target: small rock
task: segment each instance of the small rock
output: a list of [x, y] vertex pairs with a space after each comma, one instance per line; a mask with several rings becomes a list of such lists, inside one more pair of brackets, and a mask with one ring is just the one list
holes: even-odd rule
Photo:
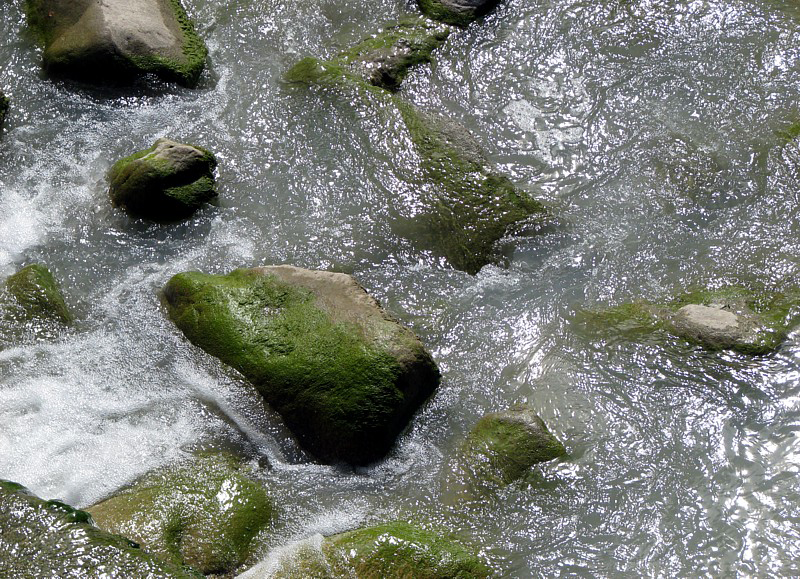
[[9, 316], [19, 322], [26, 322], [31, 320], [52, 321], [64, 324], [69, 324], [73, 321], [73, 317], [66, 305], [57, 283], [51, 272], [41, 264], [31, 264], [12, 275], [5, 281], [5, 291], [12, 301], [5, 300], [6, 309]]
[[178, 143], [162, 137], [150, 148], [136, 153], [115, 163], [108, 172], [109, 194], [114, 205], [122, 207], [132, 215], [143, 217], [158, 221], [169, 221], [188, 217], [203, 205], [216, 197], [214, 171], [217, 164], [214, 154], [198, 146]]
[[757, 323], [753, 320], [718, 307], [694, 304], [689, 304], [679, 309], [673, 320], [673, 328], [675, 333], [687, 339], [705, 344], [709, 347], [718, 349], [731, 348], [748, 342], [748, 336], [757, 327]]
[[188, 86], [196, 85], [205, 64], [207, 50], [202, 40], [197, 36], [192, 23], [178, 0], [27, 0], [29, 24], [44, 44], [44, 65], [49, 72], [101, 85], [111, 82], [128, 81], [139, 75], [153, 73], [167, 80], [172, 80]]
[[439, 21], [458, 26], [465, 26], [480, 17], [491, 11], [499, 2], [499, 0], [417, 0], [421, 11], [429, 17]]

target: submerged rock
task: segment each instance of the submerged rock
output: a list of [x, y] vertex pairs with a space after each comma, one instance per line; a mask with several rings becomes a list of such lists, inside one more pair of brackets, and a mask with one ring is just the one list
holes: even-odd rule
[[178, 0], [27, 0], [28, 23], [44, 44], [44, 66], [48, 72], [97, 84], [130, 80], [139, 75], [150, 73], [189, 86], [196, 84], [205, 64], [207, 49], [196, 33], [192, 23]]
[[31, 494], [21, 485], [0, 480], [0, 576], [18, 579], [38, 579], [44, 577], [136, 577], [184, 579], [189, 578], [199, 579], [203, 577], [189, 569], [163, 561], [139, 548], [135, 543], [123, 537], [102, 531], [93, 525], [89, 514], [58, 501], [46, 501]]
[[297, 63], [285, 76], [289, 82], [344, 88], [353, 91], [379, 114], [387, 115], [386, 125], [407, 131], [390, 141], [400, 143], [409, 138], [419, 159], [421, 183], [414, 177], [410, 178], [418, 192], [419, 200], [409, 203], [409, 215], [398, 222], [401, 232], [421, 248], [446, 258], [452, 266], [472, 274], [477, 273], [484, 265], [502, 261], [496, 246], [507, 235], [518, 232], [545, 215], [545, 207], [520, 190], [493, 166], [467, 129], [443, 117], [423, 111], [398, 97], [371, 84], [340, 60], [322, 61], [312, 58], [306, 58]]
[[418, 407], [437, 387], [440, 374], [430, 355], [412, 332], [389, 317], [355, 280], [344, 274], [308, 270], [287, 266], [237, 270], [225, 276], [192, 272], [175, 275], [163, 290], [170, 317], [190, 341], [242, 373], [278, 412], [305, 448], [322, 461], [367, 464], [385, 456]]
[[114, 205], [122, 207], [131, 214], [159, 221], [167, 221], [185, 218], [216, 197], [214, 172], [217, 162], [212, 152], [197, 146], [178, 143], [169, 139], [160, 138], [150, 148], [133, 154], [116, 162], [108, 172], [109, 194]]
[[418, 0], [420, 10], [429, 17], [439, 21], [458, 26], [465, 26], [480, 17], [491, 11], [499, 2], [499, 0]]
[[462, 485], [469, 494], [479, 490], [502, 487], [524, 477], [535, 464], [555, 459], [567, 454], [564, 446], [550, 433], [542, 419], [527, 406], [517, 406], [503, 412], [486, 414], [477, 424], [469, 434], [453, 464], [453, 485]]
[[710, 350], [731, 349], [745, 354], [762, 355], [774, 351], [785, 339], [792, 328], [800, 322], [800, 288], [785, 288], [780, 291], [754, 290], [736, 286], [729, 286], [714, 290], [695, 290], [663, 304], [641, 301], [593, 312], [584, 312], [585, 321], [601, 329], [644, 332], [665, 331]]
[[6, 320], [17, 323], [23, 323], [31, 321], [55, 322], [61, 324], [68, 324], [73, 321], [73, 317], [66, 305], [57, 283], [51, 272], [45, 267], [39, 264], [31, 264], [12, 275], [5, 282], [4, 294], [0, 299], [0, 306], [4, 310]]
[[0, 128], [2, 128], [3, 124], [9, 108], [9, 100], [1, 90], [0, 93]]
[[232, 573], [252, 556], [257, 545], [257, 535], [269, 527], [272, 511], [271, 501], [263, 485], [248, 477], [245, 470], [239, 467], [233, 457], [225, 455], [205, 455], [192, 462], [151, 473], [132, 486], [88, 509], [98, 526], [110, 532], [122, 534], [135, 540], [151, 553], [178, 565], [188, 565], [206, 574]]
[[305, 544], [281, 562], [281, 566], [272, 578], [297, 579], [308, 577], [372, 579], [380, 578], [479, 579], [493, 576], [492, 572], [476, 553], [442, 532], [424, 529], [405, 522], [393, 522], [326, 537], [319, 545]]

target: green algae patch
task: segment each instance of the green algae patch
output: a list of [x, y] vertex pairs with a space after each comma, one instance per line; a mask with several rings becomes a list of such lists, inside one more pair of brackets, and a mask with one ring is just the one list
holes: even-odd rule
[[5, 290], [10, 302], [5, 304], [12, 318], [19, 322], [38, 320], [52, 321], [64, 324], [72, 323], [73, 317], [66, 305], [58, 285], [51, 272], [45, 267], [39, 264], [33, 264], [25, 267], [8, 278], [5, 283]]
[[304, 447], [322, 461], [366, 464], [384, 456], [418, 407], [438, 386], [439, 370], [414, 334], [387, 316], [349, 275], [280, 266], [236, 271], [224, 276], [191, 272], [175, 275], [163, 289], [169, 316], [190, 341], [242, 373], [276, 409]]
[[259, 544], [256, 538], [270, 526], [273, 504], [263, 485], [249, 477], [245, 469], [238, 465], [233, 457], [220, 454], [200, 456], [194, 461], [150, 474], [129, 488], [88, 509], [98, 526], [108, 531], [125, 535], [135, 540], [151, 553], [178, 565], [188, 565], [206, 574], [232, 573], [250, 560]]
[[109, 195], [113, 204], [123, 208], [132, 215], [159, 221], [172, 221], [187, 217], [217, 197], [214, 173], [217, 163], [215, 156], [208, 150], [198, 146], [178, 143], [169, 139], [158, 139], [150, 148], [135, 153], [116, 162], [108, 171]]
[[492, 10], [499, 2], [499, 0], [418, 0], [418, 4], [421, 11], [427, 16], [435, 20], [456, 26], [464, 27]]
[[199, 579], [203, 576], [188, 568], [165, 561], [139, 548], [137, 544], [124, 537], [103, 531], [94, 526], [88, 512], [75, 509], [60, 501], [46, 501], [31, 494], [21, 485], [7, 481], [0, 481], [0, 576], [21, 579], [37, 579], [45, 577], [137, 577], [183, 579]]
[[101, 3], [88, 0], [27, 0], [25, 9], [32, 34], [44, 45], [44, 67], [50, 73], [100, 85], [128, 81], [145, 74], [154, 74], [164, 79], [192, 87], [198, 82], [207, 58], [207, 49], [179, 0], [130, 0], [124, 3]]
[[800, 288], [785, 288], [781, 290], [753, 289], [740, 286], [726, 286], [718, 289], [696, 288], [663, 303], [641, 301], [599, 310], [583, 312], [577, 319], [598, 331], [609, 330], [622, 333], [662, 331], [679, 337], [710, 350], [730, 349], [747, 355], [766, 355], [777, 349], [800, 320]]
[[431, 579], [470, 578], [484, 578], [492, 576], [492, 572], [478, 556], [468, 548], [439, 531], [423, 529], [405, 522], [393, 522], [385, 524], [344, 533], [327, 538], [323, 543], [322, 550], [335, 577], [355, 577], [359, 579], [399, 578]]

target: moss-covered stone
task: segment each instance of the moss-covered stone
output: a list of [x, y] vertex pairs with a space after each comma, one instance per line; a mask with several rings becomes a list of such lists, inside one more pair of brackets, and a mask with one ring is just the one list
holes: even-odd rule
[[189, 86], [195, 86], [205, 65], [207, 50], [182, 6], [179, 0], [110, 0], [106, 2], [96, 2], [92, 0], [27, 0], [28, 24], [44, 45], [44, 66], [50, 73], [99, 84], [132, 80], [137, 76], [149, 73]]
[[478, 18], [490, 12], [499, 2], [499, 0], [418, 0], [418, 4], [422, 12], [429, 17], [435, 20], [457, 26], [464, 27]]
[[[421, 200], [415, 205], [413, 214], [397, 223], [403, 233], [422, 248], [444, 257], [455, 267], [472, 274], [477, 273], [485, 264], [503, 261], [497, 249], [498, 241], [546, 215], [545, 208], [494, 168], [469, 132], [458, 124], [433, 114], [424, 112], [400, 98], [367, 82], [340, 57], [329, 62], [306, 57], [288, 71], [286, 79], [292, 83], [314, 84], [329, 88], [338, 88], [353, 92], [370, 106], [376, 106], [388, 117], [386, 125], [404, 127], [419, 159], [422, 183], [416, 182]], [[403, 142], [406, 135], [399, 135], [393, 142]]]
[[114, 205], [122, 207], [131, 214], [159, 221], [169, 221], [187, 217], [217, 196], [214, 173], [217, 163], [212, 152], [195, 145], [187, 145], [163, 138], [156, 141], [152, 147], [133, 154], [116, 162], [108, 172], [109, 194]]
[[492, 572], [474, 552], [437, 530], [426, 530], [405, 522], [394, 522], [344, 533], [327, 538], [321, 547], [335, 577], [356, 577], [360, 579], [397, 578], [431, 579], [474, 578], [484, 578], [492, 576]]
[[47, 268], [39, 264], [30, 264], [6, 279], [5, 286], [6, 298], [4, 302], [6, 317], [19, 323], [23, 323], [31, 320], [54, 321], [63, 324], [68, 324], [73, 321], [73, 317], [66, 305], [55, 278]]
[[566, 454], [564, 446], [550, 433], [542, 419], [526, 406], [517, 406], [503, 412], [486, 414], [476, 425], [470, 433], [453, 461], [450, 485], [463, 489], [469, 495], [478, 494], [482, 491], [496, 489], [509, 484], [527, 475], [535, 464], [556, 459]]
[[93, 525], [89, 514], [58, 501], [46, 501], [31, 494], [21, 485], [0, 480], [0, 576], [18, 579], [38, 579], [44, 577], [138, 577], [183, 579], [188, 578], [201, 579], [201, 575], [187, 568], [163, 561], [139, 548], [135, 543], [123, 537], [102, 531]]
[[625, 333], [663, 331], [677, 336], [710, 350], [731, 349], [745, 354], [756, 355], [768, 354], [779, 347], [793, 327], [800, 323], [800, 288], [784, 288], [780, 290], [752, 289], [739, 286], [727, 286], [717, 289], [695, 289], [664, 303], [640, 301], [600, 310], [583, 312], [578, 320], [595, 329], [616, 331]]
[[225, 277], [194, 272], [175, 275], [165, 287], [164, 294], [171, 319], [192, 342], [241, 372], [280, 414], [304, 447], [323, 461], [365, 464], [383, 457], [421, 403], [435, 390], [440, 376], [430, 356], [413, 333], [388, 317], [349, 275], [282, 266], [235, 271]]
[[271, 501], [263, 485], [252, 479], [233, 457], [224, 454], [200, 455], [196, 460], [151, 473], [132, 486], [88, 509], [98, 526], [110, 532], [122, 534], [138, 542], [149, 552], [177, 565], [188, 565], [206, 574], [231, 573], [249, 560], [258, 544], [257, 536], [269, 527], [272, 511]]

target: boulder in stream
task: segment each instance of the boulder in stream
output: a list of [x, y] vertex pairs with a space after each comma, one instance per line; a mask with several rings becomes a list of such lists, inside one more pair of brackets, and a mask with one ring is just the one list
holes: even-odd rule
[[462, 486], [471, 494], [482, 489], [500, 488], [524, 477], [535, 464], [556, 459], [566, 454], [564, 446], [548, 429], [542, 419], [529, 407], [521, 405], [502, 412], [486, 414], [476, 425], [468, 436], [453, 463], [452, 484]]
[[499, 0], [418, 0], [420, 10], [429, 17], [435, 20], [458, 26], [465, 26], [482, 16], [490, 12], [499, 2]]
[[[277, 571], [272, 575], [273, 579], [297, 579], [310, 577], [370, 579], [384, 578], [483, 579], [494, 576], [492, 571], [474, 551], [451, 537], [445, 532], [430, 530], [402, 521], [398, 521], [359, 529], [327, 537], [314, 544], [305, 542], [297, 549], [283, 558]], [[255, 576], [244, 574], [248, 579]]]
[[202, 579], [202, 575], [187, 568], [163, 561], [139, 548], [135, 543], [123, 537], [103, 531], [93, 525], [89, 514], [55, 500], [47, 501], [33, 495], [21, 485], [0, 480], [0, 577], [20, 579], [38, 579], [44, 577], [146, 577], [154, 579]]
[[166, 138], [160, 138], [151, 147], [117, 161], [108, 172], [109, 194], [114, 205], [122, 207], [130, 214], [158, 221], [171, 221], [187, 217], [217, 196], [214, 173], [217, 162], [212, 152], [198, 146], [179, 143]]
[[177, 565], [187, 565], [205, 574], [231, 574], [248, 561], [258, 544], [258, 537], [271, 525], [272, 503], [264, 486], [247, 473], [247, 469], [237, 463], [235, 457], [225, 454], [198, 455], [195, 460], [150, 473], [130, 487], [87, 509], [99, 527], [107, 531], [121, 534], [134, 540], [149, 552]]
[[599, 330], [622, 331], [626, 333], [664, 331], [710, 350], [730, 349], [744, 354], [757, 355], [769, 354], [780, 346], [794, 326], [800, 323], [800, 288], [787, 287], [780, 290], [762, 289], [758, 290], [737, 286], [727, 286], [717, 289], [696, 289], [664, 303], [638, 301], [602, 310], [583, 313], [584, 322]]
[[55, 322], [61, 324], [69, 324], [73, 321], [73, 317], [66, 305], [58, 285], [51, 272], [41, 264], [32, 264], [22, 268], [16, 273], [7, 278], [3, 292], [0, 296], [0, 306], [5, 314], [6, 319], [20, 324], [32, 321], [49, 322]]
[[207, 50], [182, 6], [179, 0], [27, 0], [28, 21], [32, 29], [44, 45], [44, 66], [49, 73], [102, 85], [111, 82], [129, 81], [142, 74], [153, 73], [162, 78], [188, 86], [195, 86], [205, 65]]
[[440, 372], [415, 334], [388, 316], [355, 280], [346, 274], [307, 270], [287, 265], [237, 270], [227, 275], [211, 275], [198, 272], [181, 273], [173, 277], [163, 290], [169, 316], [190, 341], [242, 373], [281, 416], [305, 448], [322, 461], [366, 464], [384, 457], [419, 406], [428, 398], [438, 385]]

